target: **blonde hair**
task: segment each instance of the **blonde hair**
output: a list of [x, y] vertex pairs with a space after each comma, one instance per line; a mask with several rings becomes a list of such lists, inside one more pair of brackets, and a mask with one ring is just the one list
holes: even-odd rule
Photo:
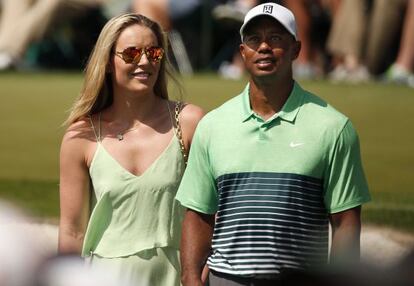
[[178, 84], [177, 80], [172, 73], [173, 69], [168, 60], [168, 47], [166, 38], [159, 24], [142, 15], [141, 14], [124, 14], [113, 18], [106, 23], [101, 32], [94, 48], [91, 54], [85, 70], [85, 75], [82, 89], [79, 96], [70, 110], [70, 114], [64, 124], [69, 125], [87, 116], [97, 113], [111, 105], [113, 101], [112, 80], [111, 75], [109, 72], [110, 64], [109, 66], [110, 59], [113, 54], [114, 46], [122, 31], [129, 26], [136, 24], [149, 28], [155, 35], [159, 44], [165, 51], [166, 56], [164, 56], [160, 64], [160, 68], [157, 80], [154, 86], [154, 93], [164, 99], [168, 99], [167, 81], [167, 76], [171, 78]]

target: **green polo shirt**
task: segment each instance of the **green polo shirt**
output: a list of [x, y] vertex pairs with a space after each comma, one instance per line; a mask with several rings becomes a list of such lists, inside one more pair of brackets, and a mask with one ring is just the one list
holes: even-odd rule
[[326, 263], [328, 250], [328, 214], [343, 211], [360, 205], [370, 200], [369, 194], [361, 162], [358, 137], [349, 119], [318, 97], [304, 90], [296, 82], [293, 89], [281, 111], [265, 121], [251, 110], [248, 85], [242, 93], [206, 115], [199, 124], [193, 139], [187, 168], [176, 197], [183, 206], [204, 213], [217, 215], [212, 245], [213, 251], [207, 262], [211, 269], [221, 272], [245, 276], [264, 274], [276, 274], [287, 268], [306, 268]]

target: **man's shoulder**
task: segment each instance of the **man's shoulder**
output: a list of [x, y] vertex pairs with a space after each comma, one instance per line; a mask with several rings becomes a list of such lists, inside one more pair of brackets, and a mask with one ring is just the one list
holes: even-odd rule
[[226, 101], [222, 104], [214, 109], [210, 111], [203, 117], [202, 121], [209, 122], [222, 122], [224, 118], [226, 120], [224, 121], [232, 120], [230, 119], [241, 115], [242, 109], [241, 111], [242, 105], [242, 94], [239, 94], [235, 96]]
[[346, 115], [339, 111], [333, 106], [331, 105], [325, 100], [318, 96], [313, 93], [303, 89], [303, 103], [302, 105], [304, 116], [313, 118], [313, 122], [317, 121], [322, 124], [323, 123], [328, 125], [332, 127], [336, 125], [339, 127], [344, 126], [349, 119]]

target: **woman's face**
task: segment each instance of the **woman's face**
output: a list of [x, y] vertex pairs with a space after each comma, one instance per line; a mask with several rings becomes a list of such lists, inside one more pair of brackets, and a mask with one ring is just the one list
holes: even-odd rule
[[[119, 91], [128, 94], [152, 94], [156, 80], [157, 80], [161, 63], [150, 59], [145, 52], [143, 52], [142, 48], [158, 47], [159, 44], [154, 33], [147, 27], [135, 24], [124, 29], [121, 33], [115, 45], [114, 53], [112, 57], [112, 63], [111, 67], [113, 84], [115, 92]], [[142, 56], [134, 62], [130, 63], [126, 63], [122, 56], [121, 52], [128, 48], [132, 49], [136, 48], [142, 52]]]

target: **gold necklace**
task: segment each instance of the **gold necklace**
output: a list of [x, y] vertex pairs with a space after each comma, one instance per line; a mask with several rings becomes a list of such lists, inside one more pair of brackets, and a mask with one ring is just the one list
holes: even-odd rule
[[139, 128], [139, 125], [133, 128], [127, 129], [123, 131], [117, 133], [116, 138], [119, 140], [117, 141], [122, 141], [124, 139], [124, 135], [129, 132], [133, 131]]

